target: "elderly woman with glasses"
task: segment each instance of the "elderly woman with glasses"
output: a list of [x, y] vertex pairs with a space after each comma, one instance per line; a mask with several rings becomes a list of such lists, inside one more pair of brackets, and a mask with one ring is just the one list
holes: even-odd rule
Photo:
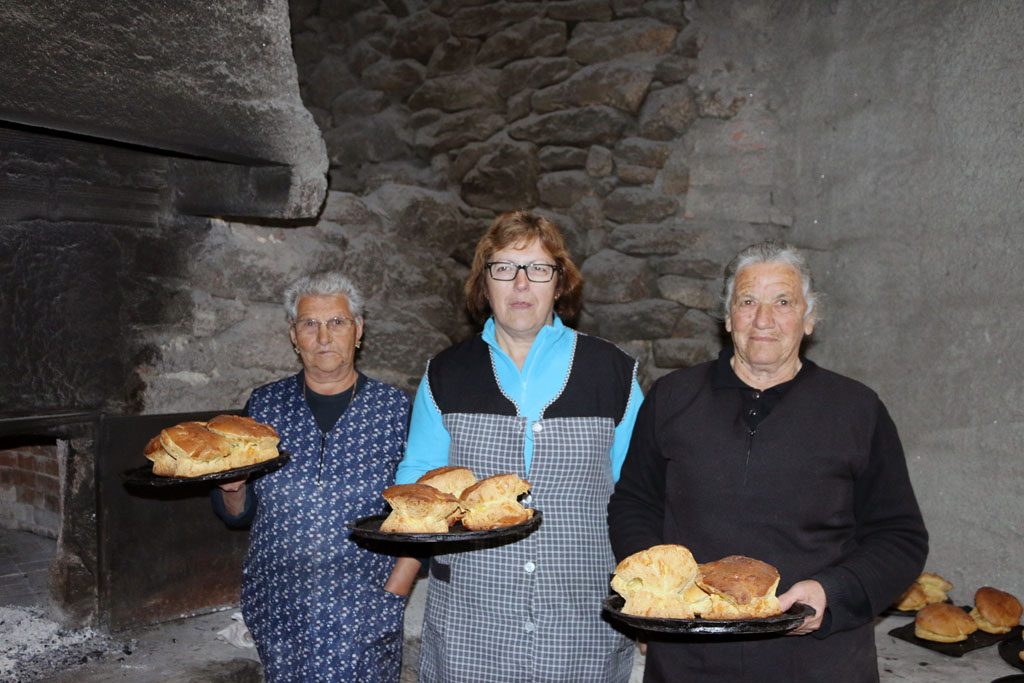
[[[465, 291], [470, 312], [483, 324], [483, 332], [447, 349], [429, 361], [415, 400], [408, 448], [397, 474], [398, 483], [410, 483], [431, 469], [445, 465], [469, 467], [479, 479], [501, 473], [514, 473], [532, 483], [528, 505], [543, 512], [543, 522], [535, 532], [513, 543], [432, 557], [421, 646], [420, 677], [421, 682], [568, 681], [628, 681], [632, 664], [633, 644], [601, 619], [601, 600], [608, 595], [608, 582], [615, 565], [607, 535], [606, 506], [627, 449], [635, 415], [642, 398], [636, 378], [637, 362], [609, 342], [566, 328], [560, 316], [575, 317], [581, 305], [582, 278], [570, 258], [558, 228], [549, 220], [523, 210], [499, 215], [478, 244]], [[398, 573], [403, 573], [415, 561], [403, 557]]]
[[363, 298], [350, 280], [335, 271], [300, 278], [287, 289], [284, 303], [292, 347], [302, 363], [302, 371], [253, 390], [245, 409], [248, 415], [275, 428], [281, 438], [280, 448], [292, 457], [284, 467], [250, 481], [225, 483], [213, 492], [214, 509], [232, 527], [252, 526], [242, 588], [241, 608], [270, 682], [349, 681], [399, 681], [405, 596], [388, 584], [396, 559], [363, 549], [348, 539], [346, 521], [387, 511], [379, 492], [391, 484], [406, 443], [411, 400], [403, 391], [360, 374], [353, 365], [363, 330]]

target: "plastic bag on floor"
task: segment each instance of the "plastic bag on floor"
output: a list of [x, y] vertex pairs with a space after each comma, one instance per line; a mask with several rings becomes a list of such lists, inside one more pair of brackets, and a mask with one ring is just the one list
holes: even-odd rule
[[252, 648], [255, 646], [252, 636], [244, 622], [243, 615], [239, 612], [235, 612], [231, 618], [235, 621], [231, 625], [217, 633], [217, 638], [223, 640], [236, 647], [243, 648]]

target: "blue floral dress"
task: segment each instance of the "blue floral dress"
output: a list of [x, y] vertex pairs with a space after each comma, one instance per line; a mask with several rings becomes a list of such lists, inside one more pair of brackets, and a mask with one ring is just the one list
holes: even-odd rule
[[269, 682], [353, 682], [398, 681], [401, 666], [402, 622], [406, 599], [382, 590], [395, 564], [395, 557], [367, 551], [349, 539], [346, 521], [388, 511], [380, 492], [393, 483], [395, 471], [405, 447], [411, 402], [408, 394], [371, 378], [356, 394], [347, 410], [328, 433], [321, 432], [302, 395], [302, 373], [255, 389], [250, 399], [247, 413], [256, 420], [274, 426], [281, 438], [280, 448], [292, 455], [289, 464], [252, 482], [257, 505], [244, 570], [241, 605], [245, 621], [253, 635]]

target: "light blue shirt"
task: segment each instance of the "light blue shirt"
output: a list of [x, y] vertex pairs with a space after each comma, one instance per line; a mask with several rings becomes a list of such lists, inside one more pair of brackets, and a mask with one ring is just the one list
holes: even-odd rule
[[[525, 470], [529, 474], [533, 451], [533, 432], [529, 425], [539, 420], [542, 411], [560, 392], [568, 375], [574, 344], [575, 331], [565, 326], [556, 315], [552, 324], [544, 326], [535, 338], [521, 370], [496, 342], [494, 319], [489, 319], [484, 326], [482, 338], [489, 345], [501, 390], [516, 404], [519, 416], [527, 418], [523, 455]], [[415, 397], [407, 448], [403, 459], [398, 468], [396, 479], [397, 484], [413, 483], [425, 472], [448, 464], [448, 453], [451, 437], [443, 424], [442, 417], [430, 395], [426, 373], [421, 381]], [[617, 481], [627, 451], [632, 430], [642, 399], [642, 391], [635, 377], [625, 415], [616, 428], [610, 455], [613, 478]]]

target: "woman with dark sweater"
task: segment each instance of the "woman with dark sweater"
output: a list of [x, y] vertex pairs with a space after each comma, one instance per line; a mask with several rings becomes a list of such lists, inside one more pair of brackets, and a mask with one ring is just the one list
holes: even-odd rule
[[798, 601], [814, 607], [816, 614], [786, 635], [662, 640], [650, 635], [644, 681], [758, 682], [878, 681], [872, 620], [921, 573], [927, 553], [927, 535], [910, 481], [897, 429], [877, 394], [860, 383], [823, 369], [800, 355], [800, 344], [818, 319], [817, 296], [804, 258], [789, 245], [767, 242], [746, 248], [726, 267], [725, 326], [734, 343], [714, 361], [673, 372], [655, 383], [640, 409], [623, 469], [609, 505], [610, 536], [617, 560], [659, 543], [687, 545], [699, 563], [744, 554], [774, 565], [781, 574], [779, 602], [785, 611]]

